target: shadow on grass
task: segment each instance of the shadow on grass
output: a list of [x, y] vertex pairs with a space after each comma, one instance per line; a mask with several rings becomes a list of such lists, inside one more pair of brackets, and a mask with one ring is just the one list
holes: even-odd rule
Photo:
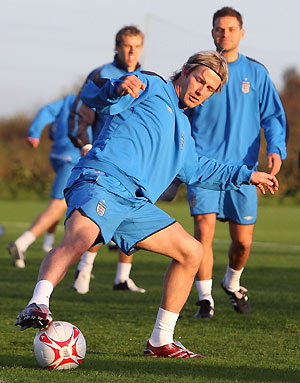
[[300, 371], [294, 371], [277, 369], [273, 368], [240, 366], [228, 367], [220, 366], [204, 365], [203, 360], [182, 360], [150, 359], [140, 359], [135, 361], [129, 360], [105, 360], [93, 359], [90, 355], [88, 363], [84, 366], [88, 370], [92, 370], [116, 374], [120, 376], [134, 377], [142, 374], [146, 383], [147, 381], [147, 375], [151, 376], [163, 377], [168, 377], [171, 381], [175, 381], [181, 379], [181, 381], [192, 382], [200, 378], [206, 382], [215, 380], [219, 381], [226, 380], [234, 382], [276, 382], [300, 382]]
[[[292, 383], [300, 381], [300, 371], [294, 371], [271, 368], [266, 368], [243, 366], [228, 367], [207, 365], [203, 360], [187, 360], [155, 359], [151, 358], [147, 359], [141, 358], [137, 358], [137, 360], [120, 360], [114, 359], [100, 360], [96, 357], [90, 355], [88, 360], [76, 371], [79, 376], [85, 375], [87, 373], [91, 376], [95, 373], [103, 374], [107, 377], [110, 376], [119, 376], [121, 382], [125, 379], [129, 381], [142, 376], [144, 382], [156, 380], [159, 381], [166, 379], [171, 381], [192, 382], [200, 381], [207, 382], [217, 381], [244, 382], [257, 382]], [[15, 360], [8, 360], [0, 357], [0, 367], [21, 367], [27, 369], [35, 369], [40, 370], [32, 357], [19, 357]]]

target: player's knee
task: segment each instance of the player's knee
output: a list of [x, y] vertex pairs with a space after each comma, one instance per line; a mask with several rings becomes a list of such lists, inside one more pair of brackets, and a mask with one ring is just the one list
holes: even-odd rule
[[193, 269], [197, 272], [199, 268], [202, 257], [203, 250], [202, 245], [198, 240], [192, 239], [189, 244], [185, 249], [184, 261], [189, 267]]
[[252, 243], [252, 240], [250, 239], [244, 239], [242, 240], [234, 240], [233, 243], [234, 247], [242, 253], [250, 251]]

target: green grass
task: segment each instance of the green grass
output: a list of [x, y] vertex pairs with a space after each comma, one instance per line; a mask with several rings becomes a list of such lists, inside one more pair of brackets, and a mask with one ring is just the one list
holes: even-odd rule
[[[227, 263], [228, 225], [217, 223], [215, 246], [214, 295], [216, 305], [215, 316], [209, 321], [195, 319], [197, 295], [194, 286], [176, 327], [175, 337], [190, 349], [204, 354], [206, 358], [202, 360], [172, 360], [144, 358], [142, 352], [146, 340], [151, 334], [160, 300], [163, 276], [169, 260], [160, 255], [140, 251], [135, 256], [131, 275], [138, 284], [147, 290], [146, 294], [140, 294], [111, 291], [118, 256], [103, 248], [96, 260], [94, 271], [96, 278], [92, 280], [90, 292], [85, 295], [76, 294], [71, 287], [75, 267], [71, 268], [63, 281], [52, 294], [51, 307], [55, 320], [65, 320], [75, 324], [82, 330], [87, 342], [87, 353], [85, 361], [78, 369], [70, 371], [44, 371], [37, 366], [31, 347], [36, 330], [30, 329], [22, 333], [14, 325], [18, 312], [25, 307], [32, 294], [40, 262], [43, 256], [41, 249], [42, 239], [38, 239], [27, 252], [27, 261], [25, 270], [15, 269], [11, 266], [6, 247], [22, 233], [45, 206], [47, 202], [24, 201], [12, 202], [0, 202], [1, 222], [7, 231], [0, 241], [0, 383], [23, 382], [93, 382], [118, 383], [151, 382], [260, 383], [300, 382], [300, 330], [299, 313], [300, 236], [299, 232], [300, 206], [261, 206], [255, 232], [253, 249], [241, 282], [248, 288], [253, 310], [252, 314], [243, 316], [234, 313], [227, 297], [221, 289], [220, 284]], [[160, 205], [179, 221], [190, 233], [193, 229], [193, 223], [186, 204], [165, 204]], [[57, 236], [57, 240], [62, 237], [63, 231], [61, 224]]]

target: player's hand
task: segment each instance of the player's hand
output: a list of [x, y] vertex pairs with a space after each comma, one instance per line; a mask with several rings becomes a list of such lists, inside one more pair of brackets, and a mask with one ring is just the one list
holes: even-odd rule
[[135, 98], [139, 98], [139, 91], [141, 90], [145, 90], [147, 85], [143, 83], [137, 76], [133, 75], [128, 75], [130, 76], [126, 76], [122, 83], [118, 86], [117, 91], [120, 96], [123, 96], [127, 94]]
[[256, 185], [259, 190], [260, 190], [262, 194], [266, 194], [265, 187], [269, 192], [270, 194], [274, 194], [279, 189], [279, 185], [278, 181], [274, 175], [263, 172], [253, 172], [251, 176], [251, 184]]
[[82, 157], [86, 155], [87, 154], [90, 149], [91, 151], [92, 145], [90, 144], [85, 144], [81, 149], [81, 155]]
[[270, 174], [275, 175], [279, 172], [281, 167], [282, 161], [280, 155], [276, 153], [271, 153], [269, 154], [268, 155], [268, 168], [271, 169]]
[[26, 141], [35, 149], [36, 149], [40, 142], [40, 139], [31, 137], [27, 137]]

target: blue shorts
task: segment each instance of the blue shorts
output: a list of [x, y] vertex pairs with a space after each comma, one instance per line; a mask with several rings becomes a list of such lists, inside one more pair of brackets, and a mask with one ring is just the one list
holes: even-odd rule
[[136, 243], [167, 227], [175, 222], [173, 218], [143, 197], [138, 197], [130, 192], [115, 178], [101, 171], [86, 168], [80, 169], [75, 168], [72, 173], [65, 191], [65, 196], [68, 207], [66, 215], [67, 220], [74, 210], [78, 210], [84, 215], [90, 218], [100, 228], [101, 233], [95, 241], [93, 245], [102, 243], [106, 243], [112, 238], [122, 250], [126, 254], [130, 254], [134, 249]]
[[257, 214], [257, 195], [256, 186], [252, 185], [242, 185], [239, 190], [221, 191], [210, 190], [202, 188], [196, 184], [188, 185], [188, 200], [190, 207], [190, 211], [192, 216], [212, 213], [216, 213], [219, 220], [230, 220], [238, 224], [245, 225], [253, 224], [256, 222]]
[[59, 199], [63, 199], [64, 197], [64, 190], [66, 187], [68, 179], [74, 166], [74, 163], [63, 161], [59, 159], [56, 159], [50, 158], [51, 165], [56, 174], [56, 176], [52, 185], [51, 192], [51, 198]]

